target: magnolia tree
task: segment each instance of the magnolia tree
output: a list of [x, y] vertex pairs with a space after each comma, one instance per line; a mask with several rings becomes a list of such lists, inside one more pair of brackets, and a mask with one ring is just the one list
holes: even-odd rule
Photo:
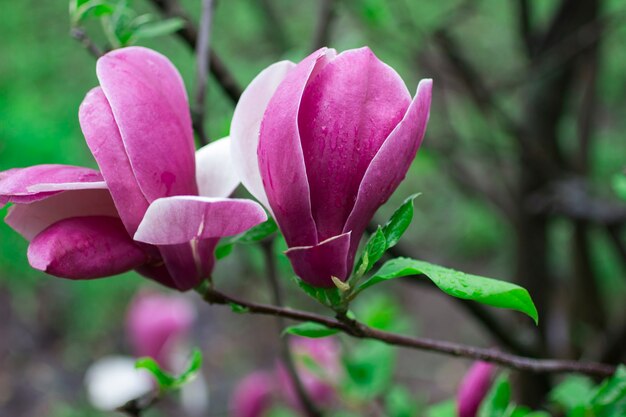
[[[95, 70], [100, 85], [87, 92], [78, 112], [82, 132], [99, 169], [60, 165], [39, 165], [0, 172], [0, 204], [11, 204], [5, 223], [29, 241], [27, 256], [32, 267], [53, 276], [75, 280], [104, 278], [132, 270], [163, 286], [163, 294], [141, 292], [129, 307], [126, 326], [132, 352], [99, 360], [86, 373], [87, 394], [95, 407], [138, 416], [174, 391], [181, 391], [181, 402], [189, 414], [210, 415], [207, 384], [200, 376], [202, 353], [192, 349], [190, 333], [196, 314], [190, 299], [175, 294], [195, 290], [197, 298], [214, 305], [227, 305], [237, 314], [276, 316], [283, 328], [274, 367], [251, 370], [231, 394], [229, 414], [235, 417], [288, 416], [382, 416], [537, 417], [553, 415], [584, 416], [626, 416], [626, 369], [601, 363], [518, 356], [497, 348], [488, 349], [401, 334], [396, 318], [382, 322], [379, 315], [361, 314], [350, 306], [361, 294], [392, 279], [430, 280], [446, 295], [493, 307], [514, 310], [538, 323], [538, 312], [529, 293], [517, 284], [468, 274], [416, 259], [389, 255], [411, 223], [415, 194], [409, 196], [384, 225], [373, 224], [374, 214], [391, 196], [406, 176], [426, 133], [436, 80], [422, 79], [412, 94], [396, 71], [367, 47], [343, 51], [322, 47], [296, 62], [280, 61], [260, 71], [238, 98], [228, 136], [195, 149], [194, 129], [200, 143], [207, 141], [202, 125], [212, 4], [206, 0], [196, 43], [199, 66], [199, 97], [193, 118], [181, 75], [167, 57], [154, 50], [130, 45], [143, 37], [179, 31], [189, 36], [192, 27], [181, 17], [157, 22], [143, 21], [115, 2], [74, 0], [70, 3], [74, 32], [97, 58]], [[266, 249], [274, 239], [284, 239], [294, 280], [280, 284], [277, 280], [272, 250], [266, 251], [274, 304], [263, 304], [223, 292], [213, 279], [214, 265], [240, 243], [257, 244]], [[456, 398], [423, 408], [410, 389], [392, 378], [395, 347], [432, 351], [477, 361], [460, 382]], [[578, 376], [555, 388], [548, 408], [536, 411], [512, 401], [507, 369], [539, 373], [576, 373], [607, 380], [600, 385]], [[302, 295], [322, 304], [327, 314], [284, 307], [281, 299], [279, 285], [299, 287]], [[84, 20], [94, 16], [102, 20], [111, 48], [103, 54], [80, 27]], [[255, 199], [230, 198], [241, 183]], [[154, 2], [167, 9], [167, 2]]]

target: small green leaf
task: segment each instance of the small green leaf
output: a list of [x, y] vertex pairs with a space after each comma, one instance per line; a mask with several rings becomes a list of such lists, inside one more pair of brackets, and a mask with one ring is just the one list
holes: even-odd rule
[[445, 401], [432, 405], [426, 412], [426, 417], [458, 417], [456, 403], [454, 400], [445, 400]]
[[138, 369], [145, 369], [151, 373], [155, 378], [161, 390], [169, 389], [174, 385], [175, 381], [175, 377], [164, 371], [163, 371], [155, 360], [149, 357], [143, 357], [145, 358], [140, 358], [136, 361], [135, 366]]
[[360, 342], [350, 355], [344, 358], [344, 363], [347, 373], [352, 383], [350, 387], [354, 390], [353, 394], [365, 399], [370, 399], [384, 392], [390, 385], [392, 381], [395, 364], [395, 352], [394, 348], [381, 342], [372, 340]]
[[305, 322], [299, 324], [287, 327], [283, 332], [283, 334], [289, 334], [311, 338], [320, 338], [330, 336], [335, 334], [340, 331], [336, 329], [329, 328], [321, 324], [313, 322]]
[[223, 259], [224, 258], [228, 256], [232, 251], [234, 247], [234, 243], [224, 243], [226, 244], [222, 244], [218, 245], [215, 251], [215, 256], [217, 260]]
[[608, 406], [616, 403], [619, 401], [626, 399], [626, 365], [620, 365], [614, 375], [608, 379], [601, 385], [591, 401], [592, 405], [596, 408], [604, 406]]
[[89, 16], [94, 16], [98, 17], [113, 14], [116, 6], [105, 0], [90, 0], [86, 1], [75, 2], [75, 7], [70, 7], [70, 15], [73, 26], [81, 22]]
[[139, 369], [145, 369], [153, 374], [161, 390], [173, 390], [178, 389], [195, 378], [201, 367], [202, 363], [202, 355], [199, 349], [194, 349], [187, 369], [180, 376], [174, 376], [163, 370], [155, 360], [149, 357], [141, 358], [136, 361], [135, 367]]
[[361, 257], [356, 265], [355, 270], [358, 271], [357, 276], [360, 277], [367, 273], [384, 254], [387, 249], [387, 241], [380, 225], [375, 232], [371, 235], [366, 244]]
[[588, 404], [594, 392], [594, 383], [590, 378], [578, 375], [574, 375], [566, 378], [550, 392], [549, 399], [559, 406], [565, 411], [569, 411], [579, 406]]
[[397, 244], [401, 237], [410, 225], [414, 212], [414, 207], [413, 202], [420, 194], [419, 192], [408, 197], [402, 204], [393, 214], [388, 222], [383, 226], [382, 230], [387, 242], [387, 250]]
[[315, 287], [305, 282], [299, 278], [294, 276], [293, 278], [297, 284], [305, 293], [319, 302], [324, 305], [331, 307], [338, 305], [341, 301], [341, 297], [337, 288], [323, 288]]
[[396, 258], [387, 262], [369, 279], [359, 286], [358, 292], [384, 281], [406, 276], [417, 275], [425, 275], [440, 289], [447, 294], [458, 298], [470, 300], [497, 307], [516, 310], [526, 314], [538, 323], [538, 314], [536, 308], [527, 290], [513, 283], [472, 275], [424, 262], [408, 258]]
[[233, 302], [230, 302], [229, 305], [230, 306], [232, 311], [236, 313], [241, 314], [247, 313], [250, 311], [249, 308]]
[[511, 399], [511, 387], [507, 375], [500, 375], [496, 380], [481, 405], [479, 415], [481, 417], [506, 417], [505, 413], [509, 407]]
[[612, 184], [614, 192], [615, 192], [617, 196], [623, 200], [626, 200], [626, 174], [616, 174], [613, 178]]
[[413, 417], [418, 415], [418, 405], [414, 400], [413, 395], [403, 386], [396, 385], [390, 389], [385, 398], [385, 408], [389, 417]]
[[275, 222], [271, 217], [268, 220], [250, 229], [241, 235], [240, 234], [237, 243], [255, 243], [264, 239], [268, 237], [277, 232], [278, 228]]
[[179, 30], [185, 26], [185, 21], [180, 18], [172, 18], [155, 22], [151, 22], [143, 24], [136, 29], [133, 34], [134, 38], [141, 39], [152, 38], [171, 34]]

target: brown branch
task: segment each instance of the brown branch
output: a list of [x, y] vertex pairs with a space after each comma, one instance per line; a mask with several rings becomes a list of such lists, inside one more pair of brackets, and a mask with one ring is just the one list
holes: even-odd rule
[[95, 44], [87, 34], [84, 28], [78, 27], [73, 27], [70, 32], [72, 37], [73, 38], [81, 43], [88, 52], [96, 59], [100, 58], [103, 54], [102, 50]]
[[291, 47], [290, 41], [282, 21], [271, 0], [256, 0], [254, 3], [265, 16], [266, 33], [271, 39], [273, 45], [278, 46], [278, 50], [283, 53]]
[[[290, 378], [294, 386], [300, 404], [308, 417], [319, 417], [323, 415], [317, 408], [310, 397], [298, 373], [296, 365], [289, 344], [289, 335], [279, 336], [282, 331], [286, 326], [283, 316], [276, 316], [278, 328], [281, 358], [286, 368]], [[278, 279], [274, 255], [272, 252], [272, 247], [273, 239], [262, 242], [262, 248], [268, 274], [268, 280], [272, 291], [273, 303], [278, 307], [283, 307], [283, 302], [282, 293]]]
[[311, 50], [316, 50], [325, 46], [329, 43], [332, 26], [336, 16], [336, 7], [335, 0], [321, 0], [319, 6], [319, 13], [316, 27], [312, 41]]
[[[178, 0], [149, 0], [165, 17], [176, 17], [181, 19], [185, 22], [185, 26], [176, 33], [190, 48], [195, 49], [198, 36], [198, 31], [194, 23], [182, 8]], [[210, 70], [215, 79], [233, 103], [237, 103], [243, 91], [232, 74], [224, 64], [215, 51], [211, 49], [209, 54]]]
[[192, 116], [194, 128], [199, 138], [201, 146], [205, 145], [209, 142], [204, 128], [206, 89], [207, 91], [207, 81], [208, 71], [210, 64], [210, 37], [213, 9], [213, 0], [203, 0], [201, 17], [200, 28], [196, 42], [196, 89], [194, 97], [194, 105], [192, 111]]
[[519, 31], [520, 32], [526, 53], [529, 57], [533, 55], [534, 45], [534, 37], [532, 32], [531, 21], [531, 14], [530, 5], [528, 0], [518, 0]]
[[612, 375], [617, 370], [615, 366], [600, 363], [545, 359], [535, 359], [514, 355], [494, 349], [482, 348], [451, 342], [432, 339], [407, 336], [375, 329], [356, 321], [344, 318], [337, 319], [314, 313], [283, 307], [245, 301], [225, 294], [213, 289], [207, 289], [203, 295], [204, 299], [210, 304], [229, 305], [236, 305], [244, 308], [248, 313], [282, 317], [297, 321], [315, 322], [357, 338], [378, 340], [388, 344], [470, 359], [486, 361], [522, 371], [538, 373], [553, 373], [576, 372], [594, 376], [607, 377]]

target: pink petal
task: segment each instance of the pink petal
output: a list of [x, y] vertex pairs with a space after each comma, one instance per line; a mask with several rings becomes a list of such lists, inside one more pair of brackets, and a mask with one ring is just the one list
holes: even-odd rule
[[334, 276], [344, 281], [348, 278], [350, 265], [347, 264], [351, 239], [350, 232], [330, 238], [314, 246], [302, 247], [292, 247], [285, 252], [290, 260], [294, 270], [299, 277], [309, 284], [319, 287], [326, 287], [331, 288], [335, 286], [330, 277]]
[[343, 52], [322, 69], [317, 77], [309, 83], [304, 93], [298, 117], [301, 141], [309, 182], [312, 212], [317, 228], [319, 241], [341, 233], [356, 200], [360, 183], [370, 163], [387, 137], [402, 119], [411, 101], [411, 96], [399, 75], [375, 56], [368, 47]]
[[0, 172], [0, 208], [8, 203], [29, 203], [44, 199], [61, 191], [83, 189], [105, 189], [106, 185], [100, 173], [88, 168], [72, 166], [47, 164], [49, 165], [40, 165], [24, 168], [18, 168]]
[[200, 195], [206, 197], [228, 197], [235, 189], [239, 183], [239, 178], [236, 173], [231, 155], [231, 142], [230, 138], [226, 137], [213, 142], [203, 147], [196, 152], [197, 180]]
[[187, 98], [183, 82], [177, 70], [167, 58], [157, 52], [141, 47], [129, 47], [110, 52], [97, 61], [97, 74], [102, 88], [111, 108], [137, 181], [143, 192], [149, 202], [161, 197], [176, 195], [197, 195], [193, 136]]
[[29, 204], [18, 204], [10, 207], [4, 222], [28, 240], [32, 240], [38, 234], [49, 226], [61, 220], [73, 217], [96, 216], [108, 216], [117, 217], [117, 212], [109, 191], [104, 189], [96, 189], [92, 190], [72, 190], [59, 193], [42, 200], [33, 202]]
[[116, 205], [120, 216], [126, 227], [129, 234], [134, 234], [148, 206], [148, 201], [141, 191], [130, 163], [121, 137], [110, 107], [104, 94], [100, 87], [96, 87], [87, 94], [79, 109], [79, 119], [84, 136], [89, 147], [98, 164]]
[[496, 367], [489, 363], [479, 361], [473, 364], [464, 377], [460, 385], [457, 395], [457, 408], [459, 417], [476, 417], [481, 404], [483, 400], [489, 391], [491, 383]]
[[368, 223], [378, 208], [385, 203], [404, 178], [415, 156], [424, 136], [429, 116], [432, 91], [432, 79], [421, 80], [418, 86], [416, 95], [404, 117], [385, 141], [367, 169], [359, 188], [356, 202], [344, 228], [344, 232], [352, 231], [352, 244], [349, 263], [352, 264], [360, 239]]
[[128, 234], [119, 218], [100, 216], [78, 217], [66, 219], [53, 224], [35, 237], [28, 248], [28, 258], [32, 267], [58, 277], [74, 279], [88, 279], [105, 277], [122, 273], [130, 270], [146, 262], [147, 258], [143, 251], [135, 244]]
[[167, 245], [187, 243], [195, 239], [204, 239], [235, 235], [243, 232], [267, 219], [267, 215], [260, 205], [250, 200], [239, 199], [212, 198], [193, 196], [175, 196], [154, 201], [150, 206], [134, 238], [138, 241], [156, 245]]
[[231, 124], [231, 148], [235, 168], [243, 184], [253, 196], [268, 208], [269, 205], [260, 174], [257, 152], [262, 119], [269, 102], [279, 85], [290, 71], [294, 68], [295, 64], [289, 61], [280, 61], [269, 66], [256, 76], [243, 93], [235, 109]]
[[170, 245], [159, 245], [158, 247], [172, 282], [172, 287], [182, 291], [190, 290], [198, 285], [211, 274], [215, 262], [214, 251], [220, 238], [208, 238], [206, 239], [195, 239], [185, 243]]
[[297, 120], [302, 95], [309, 80], [313, 78], [336, 55], [334, 50], [321, 49], [307, 57], [289, 72], [272, 97], [265, 111], [261, 126], [258, 151], [259, 165], [264, 187], [272, 210], [289, 246], [306, 246], [318, 242], [315, 222], [312, 216], [309, 185], [300, 139]]
[[233, 417], [263, 417], [272, 406], [273, 400], [273, 391], [276, 389], [273, 375], [267, 372], [257, 371], [247, 376], [238, 384], [230, 401], [232, 414]]
[[140, 292], [133, 300], [130, 305], [126, 317], [126, 323], [127, 337], [133, 348], [136, 357], [151, 357], [162, 365], [172, 370], [174, 358], [172, 349], [186, 337], [191, 329], [195, 316], [193, 304], [185, 297], [178, 295], [166, 295], [154, 292]]

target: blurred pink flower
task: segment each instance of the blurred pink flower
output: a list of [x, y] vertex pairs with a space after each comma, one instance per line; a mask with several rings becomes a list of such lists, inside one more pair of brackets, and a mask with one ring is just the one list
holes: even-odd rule
[[246, 188], [272, 212], [290, 248], [287, 253], [295, 271], [305, 282], [322, 287], [333, 287], [331, 276], [345, 280], [351, 273], [357, 248], [366, 226], [376, 211], [391, 195], [405, 176], [423, 138], [429, 116], [432, 80], [422, 80], [413, 99], [399, 75], [366, 48], [347, 50], [339, 55], [334, 49], [321, 48], [297, 64], [287, 61], [275, 63], [260, 73], [245, 90], [236, 108], [231, 125], [232, 153], [236, 167]]
[[89, 92], [80, 107], [79, 120], [87, 143], [100, 168], [100, 172], [80, 167], [57, 165], [43, 165], [0, 172], [0, 206], [14, 202], [5, 221], [29, 241], [28, 258], [33, 267], [56, 276], [73, 279], [88, 279], [110, 276], [133, 269], [168, 286], [182, 290], [189, 290], [210, 274], [214, 263], [213, 252], [219, 238], [240, 233], [267, 219], [263, 209], [251, 200], [225, 199], [238, 184], [237, 176], [232, 172], [228, 138], [212, 143], [195, 154], [187, 96], [180, 74], [166, 57], [146, 48], [131, 47], [113, 51], [98, 59], [97, 74], [100, 85]]
[[496, 368], [493, 364], [478, 361], [473, 364], [464, 377], [459, 387], [457, 395], [457, 409], [459, 417], [475, 417], [483, 400], [489, 391]]
[[175, 295], [166, 295], [142, 290], [132, 301], [127, 311], [126, 324], [127, 338], [132, 346], [134, 357], [150, 357], [154, 359], [163, 367], [171, 370], [175, 367], [174, 349], [186, 339], [192, 327], [195, 317], [195, 311], [192, 303], [185, 296]]
[[274, 397], [276, 389], [274, 375], [268, 372], [258, 371], [250, 374], [243, 379], [237, 386], [231, 399], [231, 415], [234, 417], [262, 417], [273, 405]]

